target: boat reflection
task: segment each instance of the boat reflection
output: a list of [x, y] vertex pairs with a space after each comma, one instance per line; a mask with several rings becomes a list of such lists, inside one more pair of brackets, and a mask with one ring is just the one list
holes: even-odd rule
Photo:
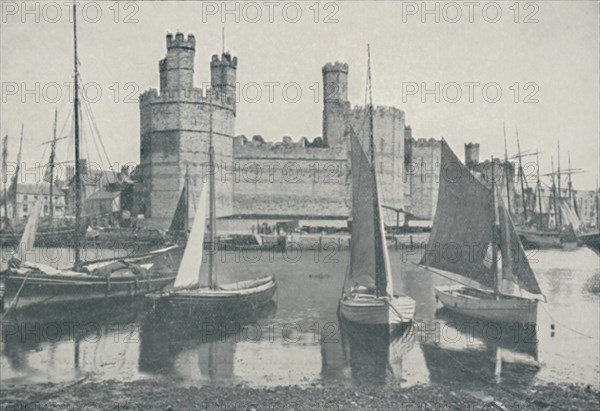
[[349, 368], [352, 382], [358, 385], [383, 385], [390, 378], [398, 382], [402, 382], [402, 357], [413, 348], [415, 333], [412, 323], [404, 324], [400, 327], [395, 327], [390, 330], [389, 325], [359, 325], [340, 319], [340, 327], [342, 339], [342, 345], [346, 363]]
[[[530, 383], [541, 367], [538, 361], [538, 347], [536, 325], [502, 324], [484, 321], [458, 315], [442, 308], [435, 313], [440, 326], [433, 332], [422, 332], [421, 347], [430, 376], [431, 382], [458, 384], [486, 383], [525, 384]], [[434, 328], [426, 326], [430, 331]]]
[[3, 319], [0, 327], [2, 339], [1, 352], [3, 383], [14, 382], [25, 379], [38, 382], [68, 379], [83, 373], [100, 368], [109, 376], [118, 377], [120, 368], [129, 360], [126, 355], [120, 355], [114, 350], [104, 349], [107, 341], [120, 348], [124, 354], [137, 340], [137, 330], [135, 325], [142, 315], [146, 302], [142, 299], [123, 298], [103, 301], [58, 303], [48, 304], [41, 310], [34, 307], [27, 307], [12, 311]]
[[166, 307], [153, 310], [142, 322], [140, 332], [140, 348], [138, 366], [140, 372], [158, 375], [178, 375], [189, 381], [200, 379], [213, 381], [220, 380], [230, 380], [235, 378], [235, 355], [237, 342], [251, 338], [252, 331], [248, 331], [248, 327], [260, 320], [273, 317], [277, 310], [277, 305], [273, 300], [258, 310], [243, 314], [222, 315], [218, 317], [201, 318], [182, 316]]

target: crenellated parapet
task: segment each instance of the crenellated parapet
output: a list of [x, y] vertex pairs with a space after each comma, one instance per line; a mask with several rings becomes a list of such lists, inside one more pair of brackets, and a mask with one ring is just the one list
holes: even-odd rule
[[[404, 111], [396, 107], [388, 106], [373, 106], [373, 117], [379, 117], [400, 118], [404, 119], [405, 115]], [[360, 106], [356, 105], [351, 109], [350, 115], [355, 118], [361, 118], [368, 113], [368, 108], [364, 106]]]
[[235, 103], [227, 99], [222, 99], [218, 92], [213, 92], [212, 97], [210, 89], [206, 90], [201, 88], [166, 90], [161, 93], [154, 87], [140, 94], [139, 100], [141, 109], [153, 104], [176, 103], [189, 103], [207, 105], [212, 104], [213, 109], [227, 109], [235, 112]]
[[281, 141], [274, 142], [270, 141], [265, 141], [262, 136], [256, 135], [249, 139], [246, 136], [242, 135], [236, 137], [233, 142], [233, 154], [234, 158], [261, 158], [280, 157], [304, 159], [316, 157], [321, 158], [329, 158], [344, 161], [347, 159], [347, 153], [344, 147], [339, 146], [335, 147], [326, 147], [321, 137], [316, 137], [311, 141], [306, 137], [301, 137], [297, 142], [288, 136], [284, 136]]
[[416, 139], [412, 138], [411, 141], [411, 146], [414, 147], [424, 148], [435, 147], [439, 147], [441, 143], [441, 139], [429, 138], [430, 139], [424, 138], [420, 138]]
[[326, 63], [322, 68], [322, 70], [323, 74], [333, 72], [339, 72], [343, 73], [348, 74], [349, 70], [349, 67], [347, 63], [337, 61], [333, 63]]
[[226, 52], [222, 54], [221, 58], [216, 54], [212, 55], [211, 60], [211, 67], [219, 66], [223, 66], [230, 67], [234, 69], [237, 69], [237, 65], [238, 61], [237, 57], [232, 57], [229, 52]]
[[174, 37], [170, 32], [166, 37], [166, 43], [167, 49], [178, 48], [182, 48], [186, 49], [195, 50], [195, 44], [196, 46], [195, 37], [193, 34], [188, 34], [187, 39], [182, 32], [177, 32]]

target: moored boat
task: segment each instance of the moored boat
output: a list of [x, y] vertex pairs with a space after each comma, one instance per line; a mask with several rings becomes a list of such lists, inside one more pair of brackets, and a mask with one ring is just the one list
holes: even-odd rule
[[6, 289], [5, 300], [10, 301], [8, 310], [18, 305], [22, 306], [50, 302], [84, 300], [139, 295], [161, 289], [174, 280], [176, 272], [173, 266], [173, 255], [179, 247], [174, 245], [139, 256], [91, 262], [83, 262], [81, 256], [82, 234], [81, 202], [82, 187], [80, 153], [80, 138], [79, 116], [80, 108], [78, 60], [77, 55], [76, 5], [73, 5], [74, 61], [74, 105], [75, 191], [75, 228], [72, 240], [75, 246], [75, 262], [73, 267], [68, 269], [59, 269], [30, 260], [28, 254], [33, 250], [44, 196], [39, 195], [30, 213], [18, 246], [7, 267], [0, 275], [4, 280]]
[[544, 298], [540, 288], [509, 215], [495, 186], [495, 181], [491, 178], [491, 188], [476, 179], [452, 151], [443, 139], [441, 149], [441, 164], [440, 191], [434, 224], [428, 244], [419, 265], [452, 280], [460, 285], [437, 287], [435, 291], [437, 299], [449, 310], [464, 315], [498, 322], [515, 323], [536, 323], [538, 300]]
[[[350, 266], [339, 305], [340, 315], [346, 320], [361, 324], [382, 324], [395, 325], [413, 321], [416, 302], [408, 296], [395, 293], [386, 242], [379, 195], [374, 153], [372, 99], [369, 98], [369, 122], [367, 133], [370, 149], [370, 160], [356, 134], [351, 130], [352, 197], [352, 225]], [[369, 61], [368, 74], [368, 88], [370, 97], [371, 86]]]

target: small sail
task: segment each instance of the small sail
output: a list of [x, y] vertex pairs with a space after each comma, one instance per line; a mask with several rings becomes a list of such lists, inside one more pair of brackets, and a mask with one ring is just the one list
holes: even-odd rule
[[44, 199], [44, 195], [39, 195], [30, 213], [23, 233], [16, 252], [19, 260], [26, 261], [27, 254], [32, 251], [34, 247], [35, 237]]
[[581, 222], [579, 218], [570, 205], [565, 201], [561, 200], [560, 204], [560, 208], [563, 220], [563, 224], [570, 224], [575, 232], [579, 232], [581, 227]]
[[190, 234], [187, 242], [175, 282], [174, 288], [186, 288], [198, 285], [199, 281], [199, 272], [202, 261], [203, 248], [206, 223], [206, 217], [208, 202], [207, 182], [203, 182], [197, 209]]
[[[497, 202], [500, 231], [499, 235], [500, 251], [502, 258], [501, 262], [503, 277], [504, 280], [509, 281], [517, 285], [522, 289], [533, 294], [537, 294], [541, 295], [542, 293], [534, 273], [529, 263], [526, 255], [507, 210], [499, 196], [497, 196]], [[501, 293], [513, 294], [506, 289], [503, 289], [503, 284], [499, 286]]]
[[425, 252], [419, 264], [464, 276], [486, 287], [494, 288], [497, 280], [493, 267], [487, 262], [486, 255], [489, 244], [493, 242], [493, 228], [495, 220], [492, 191], [477, 180], [451, 150], [446, 142], [442, 140], [439, 196], [432, 231]]
[[356, 134], [352, 131], [351, 148], [351, 161], [353, 186], [352, 205], [352, 231], [350, 277], [353, 283], [380, 290], [384, 290], [389, 294], [393, 294], [393, 287], [389, 265], [377, 188], [377, 181], [375, 172]]
[[169, 229], [169, 233], [183, 233], [186, 229], [186, 218], [188, 218], [188, 211], [189, 207], [188, 202], [188, 184], [187, 179], [180, 194], [180, 196]]

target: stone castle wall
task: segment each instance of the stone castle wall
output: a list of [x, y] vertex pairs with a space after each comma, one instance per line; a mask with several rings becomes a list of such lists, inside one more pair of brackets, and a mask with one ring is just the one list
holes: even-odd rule
[[234, 163], [240, 177], [235, 183], [233, 188], [234, 214], [238, 216], [276, 216], [287, 219], [299, 216], [306, 218], [333, 218], [348, 217], [351, 203], [349, 178], [348, 157], [345, 147], [308, 147], [303, 144], [285, 143], [266, 143], [254, 141], [245, 141], [241, 136], [234, 141]]
[[430, 220], [434, 219], [437, 203], [439, 182], [441, 151], [441, 141], [432, 138], [428, 139], [421, 138], [416, 140], [411, 138], [409, 141], [410, 149], [410, 154], [406, 158], [406, 180], [408, 185], [407, 192], [410, 193], [407, 206], [407, 210], [419, 218]]

